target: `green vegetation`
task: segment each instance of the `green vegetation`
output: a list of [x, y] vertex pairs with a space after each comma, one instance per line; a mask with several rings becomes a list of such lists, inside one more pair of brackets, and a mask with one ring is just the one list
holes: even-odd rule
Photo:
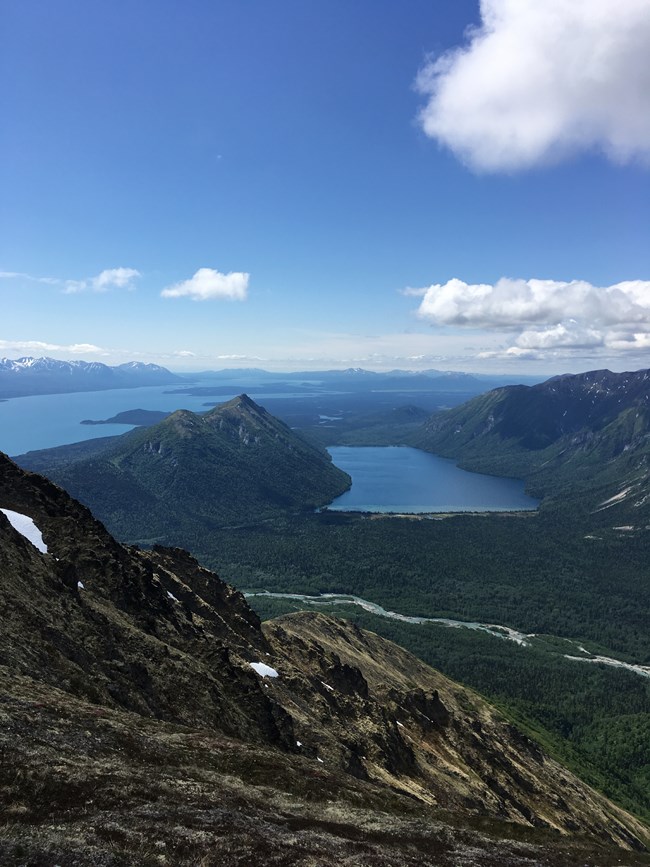
[[216, 530], [209, 536], [189, 538], [190, 547], [202, 561], [239, 587], [311, 594], [326, 592], [355, 594], [404, 614], [493, 622], [521, 630], [593, 642], [608, 653], [619, 652], [627, 661], [650, 664], [650, 638], [647, 627], [650, 608], [649, 556], [647, 536], [613, 534], [605, 540], [586, 539], [554, 518], [554, 513], [480, 516], [462, 515], [437, 520], [363, 516], [328, 512], [276, 520], [235, 530]]
[[474, 471], [526, 479], [528, 493], [534, 496], [543, 497], [573, 523], [578, 519], [594, 528], [622, 525], [644, 526], [650, 518], [650, 479], [647, 468], [650, 461], [648, 371], [625, 374], [596, 371], [578, 376], [557, 377], [534, 387], [514, 386], [491, 391], [445, 413], [434, 415], [411, 440], [411, 444], [459, 461], [460, 466]]
[[[539, 742], [560, 761], [606, 795], [645, 819], [650, 821], [650, 679], [604, 666], [574, 662], [536, 648], [525, 648], [483, 633], [431, 624], [413, 625], [372, 615], [354, 606], [338, 605], [316, 609], [337, 616], [344, 617], [401, 645], [453, 679], [473, 688], [487, 698]], [[268, 597], [251, 597], [248, 601], [264, 620], [289, 612], [314, 608], [298, 601]]]
[[[558, 378], [540, 386], [499, 389], [434, 418], [414, 436], [419, 409], [352, 413], [340, 400], [342, 416], [334, 428], [308, 422], [313, 408], [290, 421], [324, 443], [376, 444], [405, 441], [457, 459], [468, 469], [526, 478], [529, 492], [545, 498], [538, 513], [471, 515], [416, 519], [310, 511], [316, 500], [306, 489], [313, 482], [321, 493], [342, 481], [326, 473], [333, 468], [317, 461], [309, 478], [279, 462], [275, 440], [266, 452], [244, 451], [252, 473], [246, 475], [234, 458], [219, 462], [218, 484], [205, 472], [212, 455], [209, 442], [174, 432], [173, 449], [181, 448], [190, 473], [184, 479], [159, 457], [172, 443], [151, 433], [187, 419], [177, 413], [160, 426], [129, 434], [132, 452], [118, 451], [109, 459], [94, 453], [82, 464], [53, 463], [52, 477], [90, 505], [120, 539], [147, 545], [157, 540], [189, 548], [203, 563], [240, 588], [302, 594], [354, 594], [403, 614], [495, 623], [543, 636], [529, 649], [481, 633], [383, 620], [351, 606], [339, 606], [338, 613], [393, 639], [445, 673], [482, 692], [593, 785], [645, 818], [650, 818], [650, 679], [625, 671], [563, 659], [565, 639], [577, 640], [590, 651], [639, 664], [650, 665], [650, 534], [650, 489], [648, 479], [650, 414], [647, 408], [645, 375], [597, 373]], [[255, 598], [252, 603], [265, 616], [305, 607], [289, 601]], [[147, 443], [159, 449], [140, 466], [137, 486], [132, 482]], [[271, 480], [260, 496], [260, 479]], [[604, 509], [599, 505], [624, 492]]]
[[[161, 541], [191, 548], [190, 539], [211, 533], [217, 527], [229, 526], [277, 515], [279, 511], [310, 510], [331, 501], [349, 486], [349, 476], [333, 465], [327, 451], [303, 439], [244, 395], [200, 416], [180, 409], [159, 423], [110, 440], [106, 449], [81, 451], [81, 459], [65, 461], [65, 453], [72, 455], [71, 449], [59, 450], [47, 471], [50, 478], [92, 509], [93, 513], [119, 538], [150, 543]], [[24, 455], [22, 467], [43, 471], [43, 454]]]
[[[399, 613], [497, 623], [533, 633], [546, 633], [531, 649], [478, 632], [427, 625], [412, 625], [377, 617], [351, 606], [321, 609], [348, 618], [399, 643], [447, 675], [475, 688], [542, 743], [556, 758], [620, 804], [650, 821], [649, 775], [650, 771], [650, 679], [622, 670], [563, 659], [561, 653], [577, 653], [561, 637], [575, 639], [591, 651], [641, 664], [650, 664], [648, 542], [645, 535], [610, 534], [600, 539], [587, 539], [552, 509], [533, 516], [455, 516], [444, 520], [376, 518], [327, 513], [211, 535], [210, 544], [215, 553], [202, 555], [227, 579], [242, 588], [313, 594], [328, 592], [355, 594]], [[257, 597], [249, 601], [265, 617], [308, 607], [303, 603]]]

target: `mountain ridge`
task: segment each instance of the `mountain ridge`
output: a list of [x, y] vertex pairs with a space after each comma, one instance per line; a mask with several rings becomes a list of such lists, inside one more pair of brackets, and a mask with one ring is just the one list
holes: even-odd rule
[[[470, 690], [458, 686], [388, 641], [322, 614], [293, 615], [261, 625], [240, 594], [179, 549], [141, 550], [118, 544], [88, 510], [44, 478], [24, 471], [0, 454], [0, 505], [30, 515], [42, 532], [48, 551], [42, 554], [0, 515], [0, 691], [1, 744], [0, 795], [11, 822], [0, 840], [6, 863], [41, 863], [47, 850], [77, 863], [151, 863], [142, 856], [145, 839], [164, 841], [165, 864], [197, 864], [200, 855], [227, 858], [225, 845], [252, 846], [260, 821], [271, 828], [275, 810], [282, 809], [282, 821], [304, 828], [303, 846], [321, 845], [321, 864], [341, 863], [336, 843], [346, 831], [334, 823], [326, 835], [309, 805], [318, 803], [321, 815], [355, 815], [377, 864], [410, 864], [407, 845], [378, 832], [387, 823], [404, 835], [411, 815], [411, 837], [431, 842], [416, 858], [419, 864], [596, 864], [620, 857], [623, 846], [628, 864], [646, 864], [647, 828], [559, 766]], [[291, 842], [278, 832], [269, 842], [292, 865]], [[472, 824], [480, 819], [491, 838], [482, 836]], [[109, 849], [123, 860], [102, 861]], [[225, 831], [218, 810], [230, 816]], [[246, 853], [242, 863], [262, 863]], [[198, 780], [212, 780], [212, 792]], [[262, 661], [269, 672], [255, 673]], [[512, 843], [524, 832], [527, 842]]]
[[89, 362], [78, 360], [61, 361], [53, 358], [25, 356], [18, 359], [0, 358], [0, 399], [22, 396], [137, 387], [149, 385], [181, 384], [183, 378], [156, 364], [132, 361], [115, 366], [110, 366], [98, 361]]
[[496, 389], [479, 396], [456, 408], [433, 415], [413, 439], [413, 445], [458, 460], [465, 469], [525, 479], [530, 493], [558, 504], [564, 498], [581, 499], [593, 515], [608, 504], [620, 520], [632, 518], [634, 526], [650, 518], [650, 370], [620, 373], [601, 370], [575, 375], [561, 375], [534, 386], [515, 385]]

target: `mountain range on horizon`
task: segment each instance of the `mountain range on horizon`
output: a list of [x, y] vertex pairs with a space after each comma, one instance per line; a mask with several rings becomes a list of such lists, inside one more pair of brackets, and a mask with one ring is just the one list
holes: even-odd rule
[[110, 366], [98, 361], [69, 360], [63, 361], [47, 357], [36, 358], [28, 356], [16, 359], [0, 358], [0, 399], [31, 395], [137, 387], [151, 385], [171, 385], [183, 382], [183, 378], [156, 364], [132, 361], [115, 366]]
[[269, 383], [279, 379], [314, 385], [313, 380], [320, 380], [322, 385], [335, 383], [355, 389], [364, 388], [372, 381], [381, 382], [384, 387], [420, 387], [448, 389], [480, 388], [480, 382], [489, 387], [507, 382], [537, 382], [542, 377], [486, 375], [459, 371], [394, 369], [386, 371], [375, 371], [358, 367], [352, 368], [274, 372], [258, 368], [229, 368], [212, 370], [173, 372], [159, 365], [137, 361], [131, 361], [112, 366], [99, 361], [61, 360], [48, 357], [25, 356], [16, 359], [0, 358], [0, 400], [22, 396], [135, 387], [151, 385], [175, 385], [180, 387], [187, 382], [189, 388], [200, 380], [241, 379], [244, 384], [253, 379], [262, 383]]

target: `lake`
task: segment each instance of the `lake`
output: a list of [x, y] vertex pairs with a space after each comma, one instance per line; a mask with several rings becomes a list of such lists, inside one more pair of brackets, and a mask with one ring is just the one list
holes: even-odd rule
[[457, 467], [454, 462], [414, 448], [400, 446], [382, 447], [358, 447], [336, 446], [328, 449], [334, 463], [352, 477], [352, 487], [328, 506], [329, 510], [348, 511], [414, 513], [512, 511], [535, 510], [539, 501], [525, 495], [523, 481], [468, 472]]
[[[149, 386], [137, 388], [19, 397], [0, 402], [0, 450], [11, 456], [80, 441], [123, 434], [132, 429], [132, 425], [116, 424], [89, 426], [80, 425], [84, 419], [101, 420], [111, 418], [120, 412], [136, 408], [169, 412], [182, 408], [197, 412], [206, 412], [212, 403], [227, 401], [244, 391], [240, 378], [232, 382], [232, 393], [225, 390], [231, 383], [219, 377], [213, 384], [209, 379], [201, 380], [200, 386], [217, 385], [223, 393], [212, 399], [204, 395], [174, 394], [179, 385]], [[304, 397], [309, 395], [308, 390], [293, 395], [268, 389], [258, 400], [273, 398]]]
[[323, 382], [301, 380], [297, 391], [295, 380], [283, 380], [280, 375], [271, 382], [260, 381], [253, 376], [239, 373], [231, 379], [221, 376], [214, 378], [207, 376], [193, 381], [188, 378], [187, 387], [199, 389], [196, 394], [174, 393], [183, 384], [176, 384], [61, 394], [26, 396], [0, 401], [0, 451], [13, 455], [101, 437], [120, 435], [131, 429], [130, 425], [107, 425], [85, 426], [80, 424], [84, 419], [103, 420], [127, 410], [139, 409], [171, 412], [180, 408], [203, 413], [217, 403], [225, 402], [243, 392], [249, 392], [252, 398], [291, 426], [304, 427], [319, 422], [323, 425], [337, 425], [349, 412], [358, 411], [360, 403], [366, 411], [390, 411], [394, 406], [411, 402], [416, 398], [418, 404], [430, 411], [440, 408], [441, 404], [455, 404], [469, 398], [473, 394], [437, 392], [425, 388], [422, 392], [407, 393], [402, 390], [343, 393]]

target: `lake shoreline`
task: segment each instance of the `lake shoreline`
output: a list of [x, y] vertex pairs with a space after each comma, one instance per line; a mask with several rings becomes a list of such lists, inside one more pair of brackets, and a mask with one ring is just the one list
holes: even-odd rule
[[351, 488], [327, 505], [322, 511], [352, 514], [420, 517], [433, 520], [435, 516], [466, 514], [470, 515], [525, 512], [536, 513], [541, 501], [526, 495], [522, 480], [472, 472], [461, 468], [453, 461], [410, 446], [394, 445], [390, 446], [329, 446], [328, 451], [334, 464], [348, 474], [352, 480]]
[[476, 511], [464, 510], [441, 512], [378, 512], [354, 510], [345, 511], [341, 509], [331, 510], [326, 507], [316, 510], [320, 514], [327, 513], [341, 515], [350, 515], [369, 520], [396, 519], [402, 519], [414, 521], [431, 520], [444, 520], [463, 516], [484, 518], [495, 516], [528, 518], [537, 516], [539, 512], [538, 508], [509, 510], [505, 509]]

